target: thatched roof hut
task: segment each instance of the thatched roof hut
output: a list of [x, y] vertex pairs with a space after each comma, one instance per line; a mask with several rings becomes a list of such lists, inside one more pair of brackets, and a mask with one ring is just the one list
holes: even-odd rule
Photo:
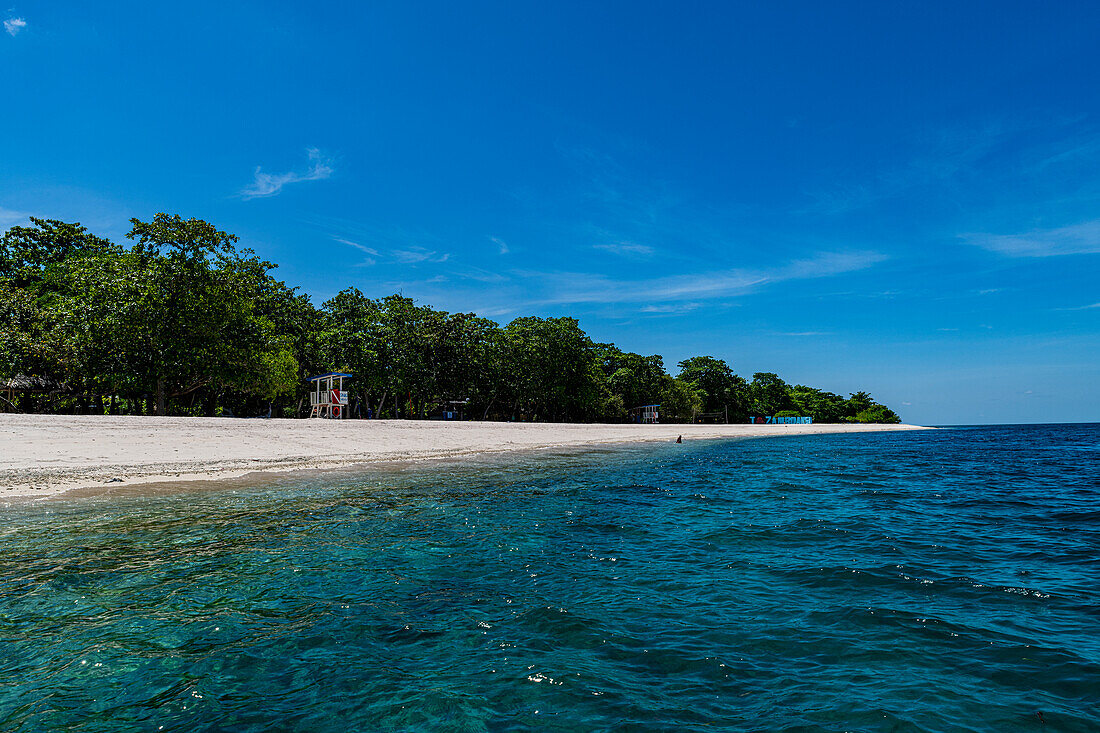
[[68, 384], [47, 377], [20, 374], [6, 379], [0, 378], [0, 390], [11, 392], [21, 392], [44, 393], [68, 391]]

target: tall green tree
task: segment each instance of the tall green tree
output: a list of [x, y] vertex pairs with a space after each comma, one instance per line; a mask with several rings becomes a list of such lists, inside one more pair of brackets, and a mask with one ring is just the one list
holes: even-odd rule
[[438, 384], [440, 401], [453, 400], [469, 400], [471, 404], [483, 405], [485, 410], [489, 409], [497, 391], [491, 380], [500, 376], [494, 361], [498, 358], [498, 348], [501, 331], [497, 323], [470, 313], [454, 313], [446, 316], [441, 323], [443, 330], [437, 355], [439, 366]]
[[825, 423], [835, 423], [842, 422], [846, 413], [846, 401], [838, 395], [802, 385], [798, 385], [790, 388], [790, 396], [795, 406], [793, 409], [800, 415], [812, 416], [814, 422]]
[[513, 417], [525, 415], [533, 419], [586, 421], [594, 419], [598, 414], [600, 402], [598, 367], [592, 342], [573, 318], [550, 318], [524, 317], [515, 319], [505, 327], [503, 356], [509, 367], [507, 377], [513, 403]]
[[853, 417], [860, 412], [871, 408], [876, 404], [870, 394], [864, 391], [860, 391], [851, 393], [845, 405], [845, 415], [849, 417]]
[[735, 374], [725, 361], [709, 356], [696, 356], [680, 362], [678, 378], [690, 383], [701, 392], [703, 401], [702, 412], [721, 412], [732, 421], [740, 421], [747, 417], [751, 407], [751, 399], [747, 384], [744, 379]]
[[30, 217], [33, 226], [13, 226], [0, 237], [0, 280], [6, 280], [12, 287], [29, 288], [37, 295], [44, 294], [38, 291], [50, 289], [57, 290], [63, 289], [63, 285], [57, 282], [55, 270], [58, 265], [75, 256], [100, 253], [112, 249], [112, 244], [107, 240], [91, 234], [80, 223], [67, 223], [59, 220]]
[[70, 355], [64, 350], [64, 339], [59, 339], [55, 326], [56, 316], [40, 303], [28, 289], [14, 286], [0, 279], [0, 379], [22, 375], [55, 378], [63, 375]]
[[267, 398], [293, 388], [297, 381], [297, 364], [288, 341], [279, 335], [273, 322], [257, 310], [259, 275], [272, 267], [248, 250], [236, 250], [237, 238], [204, 221], [158, 214], [150, 223], [132, 219], [133, 229], [127, 236], [136, 243], [129, 251], [82, 258], [67, 264], [67, 280], [71, 285], [68, 327], [85, 352], [93, 355], [88, 366], [110, 377], [116, 387], [150, 392], [156, 396], [156, 414], [165, 415], [169, 398], [190, 394], [201, 388], [235, 389]]
[[298, 288], [290, 287], [263, 269], [266, 264], [254, 257], [241, 262], [251, 267], [255, 290], [253, 301], [256, 315], [264, 318], [272, 324], [278, 339], [289, 348], [290, 352], [297, 364], [296, 388], [289, 391], [303, 398], [308, 391], [305, 379], [324, 370], [328, 361], [322, 351], [321, 333], [323, 329], [321, 312], [313, 306], [308, 295], [298, 293]]
[[876, 404], [861, 411], [854, 416], [853, 421], [860, 423], [900, 423], [900, 418], [894, 411], [880, 404]]
[[755, 373], [749, 387], [754, 412], [760, 416], [771, 416], [779, 412], [792, 409], [794, 404], [790, 397], [788, 385], [774, 373]]
[[658, 355], [644, 356], [635, 353], [619, 352], [614, 369], [608, 376], [608, 386], [611, 392], [621, 396], [626, 407], [630, 408], [659, 403], [663, 394], [668, 388], [669, 376], [664, 368], [662, 357]]
[[0, 374], [40, 377], [79, 393], [83, 393], [100, 381], [89, 354], [65, 327], [67, 323], [65, 303], [71, 292], [71, 284], [66, 276], [68, 267], [71, 263], [118, 253], [122, 250], [107, 240], [93, 235], [81, 224], [31, 217], [31, 226], [14, 226], [0, 237]]
[[384, 336], [381, 305], [379, 301], [367, 297], [356, 288], [347, 288], [322, 305], [322, 334], [320, 338], [320, 350], [329, 369], [353, 373], [354, 377], [349, 386], [349, 392], [371, 405], [374, 394], [380, 395], [379, 410], [386, 398], [387, 380], [387, 365], [390, 355]]
[[690, 422], [696, 413], [703, 411], [704, 401], [704, 394], [702, 390], [696, 389], [693, 383], [666, 375], [663, 388], [660, 395], [660, 418], [662, 422]]

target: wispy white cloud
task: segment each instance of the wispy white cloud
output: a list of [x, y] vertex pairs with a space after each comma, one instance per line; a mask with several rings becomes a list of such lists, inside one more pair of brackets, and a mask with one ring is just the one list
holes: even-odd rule
[[332, 240], [357, 249], [368, 255], [371, 259], [363, 264], [394, 264], [417, 265], [423, 263], [440, 264], [449, 261], [452, 255], [437, 246], [443, 244], [438, 238], [423, 232], [411, 232], [400, 229], [385, 229], [363, 225], [347, 220], [329, 218], [309, 221], [329, 230], [328, 235]]
[[654, 252], [654, 248], [649, 246], [627, 241], [619, 242], [593, 245], [595, 249], [626, 257], [650, 257]]
[[14, 37], [28, 25], [23, 17], [11, 17], [3, 22], [4, 30], [10, 35]]
[[504, 316], [509, 316], [514, 315], [518, 312], [516, 307], [509, 305], [488, 305], [472, 309], [466, 308], [466, 310], [471, 310], [481, 316], [487, 318], [498, 318]]
[[28, 213], [0, 207], [0, 231], [4, 231], [13, 226], [29, 219]]
[[347, 239], [333, 236], [333, 240], [346, 245], [357, 249], [369, 256], [358, 263], [357, 266], [369, 266], [375, 264], [379, 255], [378, 251], [370, 247], [365, 246], [357, 242]]
[[719, 298], [747, 294], [763, 287], [789, 281], [832, 276], [864, 269], [887, 259], [882, 253], [865, 252], [823, 252], [811, 258], [796, 260], [776, 268], [760, 270], [739, 269], [638, 280], [616, 280], [607, 276], [584, 273], [527, 273], [528, 277], [543, 277], [551, 294], [542, 303], [547, 304], [645, 302], [660, 303], [686, 300]]
[[[468, 268], [450, 268], [443, 273], [433, 272], [431, 279], [386, 282], [383, 287], [411, 293], [443, 308], [476, 312], [489, 318], [557, 310], [566, 306], [601, 306], [620, 308], [619, 316], [627, 309], [645, 318], [673, 317], [712, 305], [729, 306], [738, 305], [734, 299], [810, 279], [838, 276], [871, 267], [887, 258], [876, 252], [822, 252], [812, 257], [791, 261], [774, 268], [755, 270], [745, 269], [640, 279], [611, 273], [525, 270], [514, 268], [502, 271], [486, 271]], [[438, 275], [447, 276], [445, 289]]]
[[490, 240], [498, 246], [500, 255], [506, 255], [510, 253], [510, 249], [507, 243], [503, 240], [499, 238], [495, 237], [490, 237]]
[[1043, 146], [1037, 147], [1032, 156], [1032, 162], [1025, 165], [1024, 172], [1030, 175], [1042, 174], [1052, 168], [1064, 170], [1064, 167], [1093, 166], [1100, 155], [1100, 135], [1093, 130], [1086, 133], [1068, 137]]
[[789, 337], [813, 337], [834, 335], [832, 332], [816, 331], [803, 331], [799, 332], [779, 332], [777, 335]]
[[307, 148], [309, 167], [304, 173], [295, 171], [277, 174], [264, 173], [259, 165], [255, 170], [253, 182], [240, 191], [239, 195], [243, 198], [248, 199], [278, 195], [286, 185], [299, 182], [328, 179], [333, 173], [332, 160], [322, 154], [318, 148]]
[[954, 180], [965, 176], [980, 166], [992, 151], [1020, 130], [1020, 124], [1008, 124], [995, 121], [980, 127], [947, 127], [932, 131], [922, 130], [907, 136], [900, 142], [912, 151], [908, 160], [899, 166], [885, 168], [860, 181], [845, 182], [841, 171], [832, 172], [827, 187], [807, 192], [812, 201], [797, 213], [806, 214], [844, 215], [905, 195], [913, 189], [928, 186], [947, 187]]
[[417, 246], [402, 250], [394, 250], [389, 253], [396, 261], [405, 264], [415, 264], [424, 262], [441, 263], [446, 262], [450, 257], [449, 253], [442, 253]]
[[1087, 310], [1100, 309], [1100, 302], [1091, 304], [1073, 307], [1059, 308], [1054, 310], [1065, 311], [1076, 311]]
[[415, 264], [424, 262], [439, 263], [446, 262], [450, 257], [450, 253], [443, 253], [417, 246], [391, 250], [384, 254], [377, 249], [346, 238], [334, 236], [332, 240], [360, 250], [371, 258], [360, 264], [376, 264], [376, 258], [387, 258], [403, 264]]
[[695, 302], [687, 302], [683, 303], [654, 305], [648, 305], [640, 308], [640, 312], [648, 314], [661, 315], [673, 315], [692, 311], [699, 308], [702, 304]]
[[452, 277], [483, 283], [499, 283], [506, 282], [509, 278], [504, 274], [476, 267], [468, 267], [455, 270], [451, 272]]
[[968, 243], [1010, 257], [1044, 257], [1100, 253], [1100, 219], [1058, 228], [1035, 229], [1025, 233], [1013, 234], [972, 233], [960, 235], [962, 239]]
[[353, 247], [362, 251], [369, 255], [377, 257], [380, 253], [378, 251], [370, 247], [365, 246], [357, 242], [338, 237], [333, 237], [334, 241]]
[[638, 176], [630, 164], [638, 159], [636, 145], [611, 143], [617, 155], [625, 157], [625, 162], [605, 152], [583, 147], [558, 145], [558, 150], [572, 174], [572, 185], [520, 196], [535, 216], [556, 215], [550, 226], [561, 228], [563, 238], [577, 243], [588, 242], [591, 249], [630, 258], [642, 259], [656, 254], [653, 245], [680, 261], [713, 261], [729, 254], [731, 243], [730, 229], [736, 230], [739, 236], [747, 236], [741, 215], [746, 207], [739, 205], [723, 205], [717, 208], [701, 203], [698, 195], [674, 182], [650, 176]]

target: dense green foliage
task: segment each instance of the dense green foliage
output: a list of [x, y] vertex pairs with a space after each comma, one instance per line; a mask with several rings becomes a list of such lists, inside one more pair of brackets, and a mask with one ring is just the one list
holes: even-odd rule
[[736, 375], [724, 361], [705, 355], [680, 361], [678, 376], [669, 375], [660, 356], [624, 352], [612, 344], [593, 343], [573, 318], [520, 317], [503, 326], [474, 314], [443, 312], [394, 294], [377, 300], [349, 287], [319, 307], [270, 274], [276, 266], [237, 246], [237, 238], [203, 221], [159, 214], [150, 222], [133, 219], [128, 248], [92, 235], [81, 225], [33, 218], [31, 227], [12, 227], [0, 239], [0, 383], [18, 377], [22, 410], [173, 414], [302, 415], [308, 392], [304, 377], [329, 370], [349, 371], [357, 376], [349, 385], [353, 415], [427, 418], [448, 402], [461, 402], [465, 416], [484, 419], [617, 422], [631, 420], [631, 408], [660, 403], [662, 421], [704, 420], [742, 422], [755, 415], [809, 415], [819, 422], [898, 422], [898, 416], [860, 391], [846, 399], [807, 386], [790, 386], [773, 373], [755, 373], [751, 382]]

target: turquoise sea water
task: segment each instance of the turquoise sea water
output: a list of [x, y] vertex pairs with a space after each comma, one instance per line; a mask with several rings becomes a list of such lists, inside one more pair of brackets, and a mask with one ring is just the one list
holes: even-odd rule
[[287, 479], [252, 488], [8, 505], [0, 515], [0, 731], [755, 730], [1096, 731], [1100, 722], [1100, 425], [969, 428], [930, 432], [709, 442], [541, 454], [348, 475]]

